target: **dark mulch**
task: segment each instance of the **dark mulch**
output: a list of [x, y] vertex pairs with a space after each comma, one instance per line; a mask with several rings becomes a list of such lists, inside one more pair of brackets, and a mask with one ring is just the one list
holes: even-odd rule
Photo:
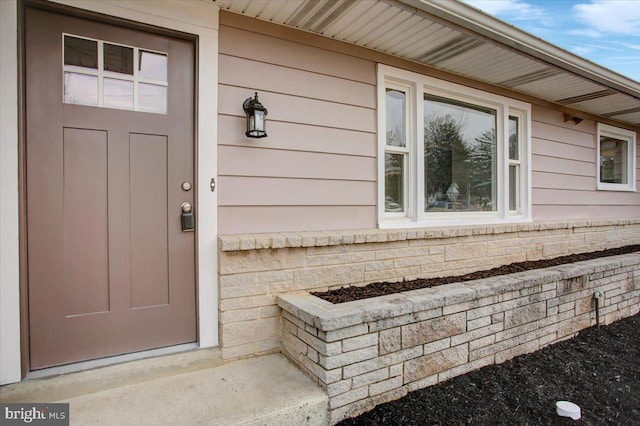
[[513, 263], [488, 270], [475, 272], [459, 276], [451, 276], [396, 282], [379, 282], [360, 287], [353, 286], [322, 292], [316, 292], [310, 293], [332, 303], [340, 303], [363, 299], [441, 285], [497, 276], [530, 270], [544, 268], [604, 257], [630, 253], [640, 251], [640, 245], [631, 245], [623, 247], [587, 253], [575, 254], [550, 259]]
[[[381, 405], [359, 417], [341, 422], [339, 426], [366, 425], [533, 425], [640, 425], [640, 314], [605, 327], [585, 329], [575, 338], [552, 345], [534, 353], [520, 356], [502, 364], [489, 366], [425, 389], [412, 392], [402, 399]], [[555, 403], [560, 400], [567, 400], [581, 406], [582, 419], [577, 421], [556, 415]]]

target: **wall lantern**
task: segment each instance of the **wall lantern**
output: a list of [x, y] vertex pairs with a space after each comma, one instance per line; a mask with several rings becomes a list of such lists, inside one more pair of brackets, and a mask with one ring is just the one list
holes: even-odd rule
[[246, 99], [243, 104], [243, 108], [246, 114], [246, 129], [245, 136], [252, 138], [262, 138], [267, 136], [266, 131], [266, 120], [267, 110], [259, 101], [257, 92], [255, 92], [255, 97]]

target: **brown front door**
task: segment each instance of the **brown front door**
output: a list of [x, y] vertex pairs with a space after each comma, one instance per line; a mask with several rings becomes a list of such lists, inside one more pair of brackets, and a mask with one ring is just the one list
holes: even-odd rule
[[26, 146], [26, 186], [30, 367], [35, 369], [188, 342], [196, 341], [195, 258], [194, 232], [181, 231], [181, 206], [184, 201], [194, 205], [194, 169], [194, 42], [26, 7], [25, 18]]

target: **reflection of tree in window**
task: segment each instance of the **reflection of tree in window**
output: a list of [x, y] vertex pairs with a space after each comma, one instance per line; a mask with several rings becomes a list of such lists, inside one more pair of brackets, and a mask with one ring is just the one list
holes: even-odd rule
[[600, 181], [604, 183], [617, 183], [626, 184], [627, 180], [626, 165], [627, 141], [619, 140], [614, 138], [601, 136], [600, 141]]
[[460, 211], [491, 211], [496, 209], [496, 130], [495, 111], [441, 98], [425, 96], [424, 160], [425, 164], [425, 211], [455, 210]]

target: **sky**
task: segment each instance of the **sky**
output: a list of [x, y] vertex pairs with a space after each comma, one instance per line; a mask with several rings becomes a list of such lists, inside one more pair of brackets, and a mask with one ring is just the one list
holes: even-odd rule
[[508, 23], [564, 49], [632, 79], [640, 82], [640, 0], [462, 0], [469, 4]]

